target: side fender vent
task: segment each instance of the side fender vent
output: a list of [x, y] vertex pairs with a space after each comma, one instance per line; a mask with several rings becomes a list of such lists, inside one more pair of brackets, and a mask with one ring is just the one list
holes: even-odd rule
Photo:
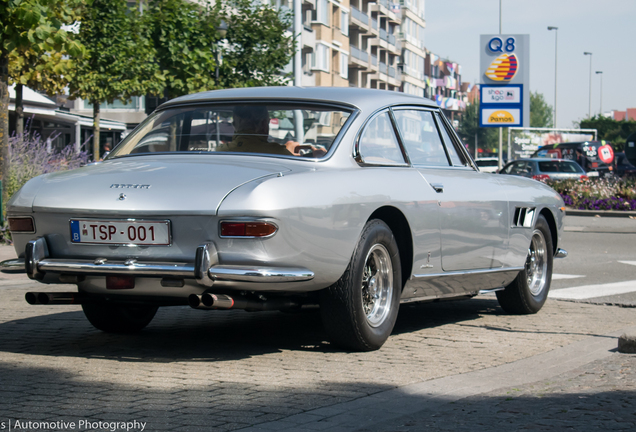
[[536, 208], [517, 207], [516, 206], [512, 223], [512, 227], [529, 228], [533, 228], [534, 217], [536, 212]]

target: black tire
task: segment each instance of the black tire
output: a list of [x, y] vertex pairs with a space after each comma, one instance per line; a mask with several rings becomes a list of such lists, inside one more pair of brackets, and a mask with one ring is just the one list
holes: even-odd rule
[[82, 305], [83, 312], [91, 324], [96, 328], [102, 331], [110, 333], [133, 333], [141, 331], [144, 328], [152, 321], [158, 309], [156, 306], [144, 305], [115, 304], [101, 303], [89, 303]]
[[332, 342], [343, 348], [358, 351], [369, 351], [379, 349], [391, 334], [398, 314], [401, 294], [401, 273], [399, 251], [396, 241], [390, 229], [382, 220], [370, 220], [365, 227], [348, 266], [340, 280], [330, 287], [320, 292], [320, 308], [323, 324]]
[[553, 267], [553, 244], [549, 227], [545, 218], [539, 214], [535, 225], [527, 259], [523, 270], [517, 276], [514, 281], [503, 290], [495, 292], [499, 303], [506, 313], [515, 314], [533, 314], [538, 312], [546, 301], [550, 287]]

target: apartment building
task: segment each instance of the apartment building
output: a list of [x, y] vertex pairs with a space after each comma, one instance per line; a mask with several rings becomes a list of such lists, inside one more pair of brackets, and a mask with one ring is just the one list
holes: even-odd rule
[[[303, 5], [304, 28], [302, 34], [303, 58], [302, 86], [347, 86], [398, 91], [434, 100], [452, 120], [466, 107], [468, 84], [461, 81], [461, 66], [450, 60], [441, 58], [425, 48], [425, 0], [399, 0], [399, 3], [386, 0], [304, 0]], [[348, 68], [344, 67], [348, 57]]]

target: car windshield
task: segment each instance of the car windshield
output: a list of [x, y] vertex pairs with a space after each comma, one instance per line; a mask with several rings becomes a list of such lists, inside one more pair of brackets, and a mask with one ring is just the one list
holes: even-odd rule
[[552, 173], [584, 173], [583, 169], [577, 164], [572, 162], [566, 161], [548, 161], [544, 162], [539, 162], [539, 171], [543, 172]]
[[331, 107], [285, 104], [225, 104], [208, 106], [180, 107], [155, 112], [110, 153], [108, 159], [134, 154], [186, 152], [195, 153], [226, 152], [320, 158], [327, 154], [332, 147], [336, 138], [352, 112]]

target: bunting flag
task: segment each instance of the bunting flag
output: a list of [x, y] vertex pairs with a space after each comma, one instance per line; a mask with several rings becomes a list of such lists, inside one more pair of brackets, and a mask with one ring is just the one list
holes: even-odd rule
[[454, 64], [452, 63], [446, 63], [446, 67], [450, 74], [453, 75], [454, 73]]

